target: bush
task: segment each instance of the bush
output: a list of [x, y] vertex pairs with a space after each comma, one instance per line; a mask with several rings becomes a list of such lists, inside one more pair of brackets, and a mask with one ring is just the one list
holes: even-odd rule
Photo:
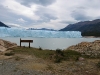
[[11, 56], [15, 54], [12, 52], [8, 52], [10, 53], [5, 53], [5, 56]]
[[39, 45], [39, 50], [44, 50], [40, 47]]
[[58, 53], [62, 52], [62, 50], [60, 49], [56, 49], [57, 54]]
[[62, 50], [60, 49], [56, 49], [56, 54], [59, 55], [64, 56], [64, 54]]
[[76, 51], [71, 50], [67, 50], [65, 51], [64, 52], [64, 60], [68, 60], [71, 59], [77, 60], [81, 55], [82, 54]]
[[70, 50], [66, 50], [64, 51], [60, 49], [56, 49], [55, 53], [56, 51], [56, 53], [54, 57], [55, 61], [54, 59], [54, 62], [59, 63], [64, 60], [73, 60], [77, 61], [78, 59], [81, 55], [82, 54], [76, 51]]
[[63, 57], [58, 55], [57, 55], [53, 58], [55, 58], [54, 62], [56, 63], [60, 63], [63, 59]]
[[64, 56], [64, 54], [62, 50], [60, 49], [56, 49], [54, 58], [55, 60], [54, 61], [55, 63], [59, 63], [63, 60]]
[[67, 55], [80, 55], [82, 54], [78, 52], [73, 50], [67, 50], [63, 52]]

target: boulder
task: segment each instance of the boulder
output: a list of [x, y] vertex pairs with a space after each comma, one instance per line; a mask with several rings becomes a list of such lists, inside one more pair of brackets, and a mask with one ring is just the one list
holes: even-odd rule
[[86, 55], [97, 56], [99, 55], [100, 57], [100, 40], [97, 40], [93, 42], [82, 42], [76, 45], [71, 46], [66, 49], [68, 50], [73, 50], [77, 51]]
[[11, 42], [0, 39], [0, 50], [1, 52], [5, 51], [10, 48], [17, 47], [17, 44], [15, 43], [11, 43]]

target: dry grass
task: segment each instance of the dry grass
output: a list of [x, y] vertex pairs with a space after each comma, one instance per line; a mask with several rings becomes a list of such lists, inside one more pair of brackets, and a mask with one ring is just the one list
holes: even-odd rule
[[[67, 59], [74, 59], [74, 56], [76, 56], [75, 58], [76, 60], [77, 55], [80, 56], [80, 54], [73, 51], [62, 51], [59, 53], [59, 51], [44, 50], [40, 50], [36, 48], [22, 48], [24, 47], [20, 48], [18, 47], [13, 49], [16, 56], [17, 53], [17, 55], [19, 54], [23, 56], [19, 56], [26, 59], [26, 61], [21, 65], [19, 65], [19, 68], [24, 69], [39, 71], [51, 73], [55, 75], [100, 75], [100, 67], [99, 69], [96, 65], [100, 60], [100, 59], [97, 58], [95, 59], [84, 58], [86, 59], [81, 61], [77, 60], [78, 61], [72, 60], [62, 60], [62, 62], [58, 63], [51, 62], [47, 61], [50, 60], [49, 58], [51, 57], [51, 60], [54, 59], [54, 56], [58, 55], [58, 58], [61, 57], [61, 56], [66, 58]], [[62, 52], [64, 52], [64, 55], [61, 53]], [[25, 58], [28, 57], [30, 58]]]
[[20, 68], [29, 69], [31, 70], [42, 71], [46, 68], [46, 64], [40, 63], [28, 62], [20, 66]]
[[55, 74], [56, 75], [100, 75], [100, 70], [96, 67], [96, 63], [100, 60], [98, 59], [88, 59], [90, 60], [80, 61], [63, 61], [62, 63], [56, 64], [51, 64], [47, 65], [47, 70]]
[[50, 55], [54, 54], [55, 51], [51, 50], [40, 50], [37, 48], [33, 48], [23, 47], [19, 48], [21, 47], [15, 47], [17, 48], [13, 48], [13, 52], [16, 54], [21, 54], [30, 55], [34, 56], [35, 54], [35, 56], [40, 58], [47, 59], [51, 56]]

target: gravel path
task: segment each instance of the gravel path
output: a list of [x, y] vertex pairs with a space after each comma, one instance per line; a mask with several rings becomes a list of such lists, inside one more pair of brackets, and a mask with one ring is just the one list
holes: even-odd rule
[[40, 71], [32, 70], [26, 68], [24, 69], [25, 68], [20, 68], [21, 65], [25, 64], [25, 62], [30, 62], [25, 60], [26, 59], [23, 59], [19, 61], [15, 61], [15, 60], [11, 58], [12, 59], [5, 59], [7, 60], [3, 59], [5, 60], [0, 60], [0, 75], [54, 75], [47, 72]]
[[[33, 58], [33, 59], [29, 56], [27, 59], [24, 55], [25, 58], [21, 58], [20, 60], [15, 60], [15, 57], [4, 59], [0, 59], [0, 75], [100, 75], [100, 70], [97, 69], [95, 65], [99, 60], [100, 59], [90, 59], [83, 61], [75, 61], [71, 62], [73, 61], [67, 61], [66, 63], [66, 61], [62, 63], [56, 64], [49, 64], [49, 66], [47, 62], [46, 64], [45, 61], [37, 58]], [[45, 69], [44, 70], [43, 66], [47, 65], [48, 65], [48, 68], [46, 66]]]

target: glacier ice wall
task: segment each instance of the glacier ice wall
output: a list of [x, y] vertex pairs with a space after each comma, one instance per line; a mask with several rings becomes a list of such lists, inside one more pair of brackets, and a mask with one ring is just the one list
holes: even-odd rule
[[52, 38], [78, 38], [82, 37], [81, 34], [81, 32], [77, 31], [54, 31], [40, 30], [28, 30], [20, 28], [12, 28], [0, 27], [0, 37], [39, 37]]

